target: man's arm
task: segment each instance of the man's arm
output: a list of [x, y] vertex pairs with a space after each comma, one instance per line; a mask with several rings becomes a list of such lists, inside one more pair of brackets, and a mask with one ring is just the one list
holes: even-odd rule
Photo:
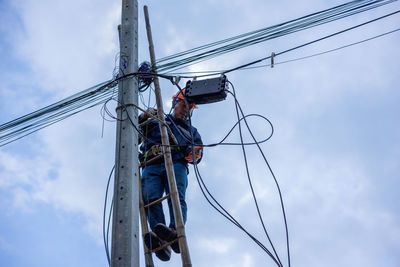
[[[196, 128], [193, 127], [194, 131], [193, 135], [194, 139], [194, 143], [196, 144], [194, 147], [194, 151], [196, 162], [197, 163], [199, 163], [201, 161], [203, 154], [203, 148], [202, 144], [203, 144], [201, 137]], [[188, 162], [192, 164], [194, 163], [193, 159], [193, 155], [192, 146], [189, 146], [189, 149], [188, 154], [185, 158]]]
[[[203, 153], [203, 147], [201, 146], [196, 146], [194, 147], [194, 151], [196, 162], [197, 163], [199, 163], [202, 157]], [[193, 152], [191, 149], [189, 153], [185, 158], [188, 162], [192, 164], [194, 163], [193, 158]]]
[[140, 114], [138, 118], [139, 124], [140, 124], [148, 120], [149, 119], [150, 119], [155, 116], [157, 116], [157, 109], [149, 108], [146, 111], [146, 112]]

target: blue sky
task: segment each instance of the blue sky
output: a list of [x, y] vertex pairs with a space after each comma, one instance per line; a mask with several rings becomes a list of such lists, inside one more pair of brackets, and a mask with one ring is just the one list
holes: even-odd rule
[[[275, 66], [234, 72], [227, 76], [234, 85], [245, 113], [259, 113], [271, 119], [275, 129], [273, 138], [262, 146], [281, 186], [288, 218], [293, 266], [400, 266], [400, 208], [398, 203], [400, 142], [399, 105], [400, 32], [325, 55]], [[0, 148], [0, 260], [1, 266], [108, 266], [102, 242], [102, 212], [106, 182], [114, 160], [115, 123], [103, 122], [98, 106], [6, 146]], [[0, 124], [6, 122], [111, 78], [118, 47], [117, 25], [120, 21], [121, 1], [65, 1], [1, 0], [0, 8]], [[139, 1], [139, 61], [148, 60], [148, 54], [142, 6], [148, 4], [157, 57], [163, 57], [204, 44], [289, 20], [346, 2], [316, 0], [275, 2], [255, 0], [247, 1]], [[186, 228], [192, 260], [195, 266], [274, 266], [269, 257], [241, 232], [213, 210], [203, 198], [192, 171], [187, 194], [189, 210]], [[221, 146], [207, 149], [199, 168], [206, 183], [217, 199], [251, 232], [263, 242], [267, 244], [251, 198], [240, 148]], [[399, 2], [323, 26], [314, 28], [237, 51], [191, 67], [185, 71], [215, 70], [238, 66], [399, 9]], [[268, 230], [281, 256], [285, 260], [285, 238], [277, 191], [262, 159], [254, 148], [248, 148], [250, 170], [261, 210]], [[194, 114], [193, 121], [207, 144], [219, 141], [236, 121], [232, 98], [222, 102], [200, 107]], [[399, 28], [400, 16], [395, 16], [276, 58], [276, 63], [328, 50]], [[250, 122], [259, 138], [267, 135], [270, 129], [261, 121], [255, 119]], [[163, 98], [166, 106], [176, 90], [169, 82], [162, 81]], [[155, 262], [159, 266], [179, 266], [179, 257], [174, 255], [169, 263]], [[239, 141], [237, 132], [228, 141]]]

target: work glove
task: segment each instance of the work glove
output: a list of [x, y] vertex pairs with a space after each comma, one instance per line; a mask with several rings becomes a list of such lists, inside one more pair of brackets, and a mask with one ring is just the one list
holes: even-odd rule
[[149, 108], [144, 113], [140, 114], [138, 119], [139, 123], [140, 124], [144, 122], [152, 116], [149, 115], [156, 116], [157, 116], [157, 109]]
[[[194, 149], [196, 162], [198, 162], [202, 155], [202, 153], [203, 147], [201, 146], [195, 146]], [[189, 163], [193, 163], [194, 162], [193, 159], [193, 155], [191, 147], [189, 147], [189, 152], [187, 156], [185, 156], [185, 158]]]

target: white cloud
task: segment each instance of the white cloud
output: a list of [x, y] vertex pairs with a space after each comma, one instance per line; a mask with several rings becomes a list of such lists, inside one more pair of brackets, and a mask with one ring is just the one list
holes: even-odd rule
[[[1, 169], [0, 187], [4, 187], [25, 186], [34, 187], [42, 182], [45, 176], [46, 178], [51, 170], [52, 172], [51, 160], [44, 160], [45, 156], [39, 154], [33, 158], [28, 158], [21, 155], [16, 155], [12, 153], [2, 152], [0, 150], [0, 165]], [[41, 153], [39, 150], [37, 152]]]
[[12, 192], [14, 198], [13, 200], [14, 208], [25, 211], [31, 211], [31, 207], [30, 206], [32, 199], [30, 193], [26, 190], [23, 189], [19, 187], [20, 188], [16, 188], [13, 193]]
[[[235, 85], [241, 102], [246, 112], [266, 113], [275, 123], [275, 135], [270, 142], [263, 146], [280, 183], [287, 211], [294, 266], [378, 266], [388, 258], [388, 266], [398, 266], [399, 227], [396, 204], [385, 205], [377, 201], [377, 187], [390, 190], [386, 183], [389, 175], [397, 177], [398, 165], [394, 158], [374, 157], [372, 151], [365, 152], [358, 146], [344, 146], [336, 135], [341, 128], [346, 142], [353, 144], [366, 137], [362, 134], [355, 133], [348, 123], [358, 128], [360, 122], [351, 116], [357, 103], [384, 93], [396, 99], [398, 56], [396, 42], [397, 36], [345, 52], [265, 69], [233, 73], [228, 77]], [[1, 91], [1, 97], [12, 114], [25, 114], [46, 103], [80, 90], [111, 77], [115, 54], [118, 49], [116, 27], [118, 23], [120, 3], [99, 2], [19, 1], [17, 5], [25, 31], [18, 33], [15, 48], [21, 58], [28, 63], [33, 75], [10, 74], [6, 90]], [[102, 209], [106, 180], [113, 163], [115, 125], [106, 123], [105, 137], [100, 139], [102, 122], [98, 107], [41, 131], [35, 135], [36, 144], [29, 144], [30, 154], [14, 149], [0, 151], [0, 187], [12, 195], [13, 207], [27, 211], [35, 203], [45, 203], [60, 213], [83, 218], [86, 224], [81, 226], [100, 243]], [[238, 33], [279, 22], [326, 7], [320, 0], [298, 4], [290, 2], [266, 4], [258, 1], [226, 3], [232, 7], [229, 11], [218, 1], [205, 1], [200, 4], [180, 5], [154, 5], [151, 10], [152, 23], [157, 50], [166, 54], [201, 44], [205, 40], [214, 41]], [[210, 266], [210, 257], [220, 266], [262, 266], [273, 262], [242, 233], [215, 213], [203, 199], [191, 170], [188, 193], [189, 211], [188, 228], [192, 257], [199, 266]], [[211, 192], [247, 227], [264, 242], [265, 237], [259, 224], [250, 192], [239, 147], [207, 148], [200, 169]], [[281, 253], [285, 251], [284, 234], [278, 195], [272, 180], [254, 149], [249, 148], [250, 167], [256, 193], [268, 229]], [[234, 120], [232, 98], [224, 102], [200, 107], [193, 119], [206, 142], [216, 141], [229, 129]], [[190, 69], [216, 68], [234, 65], [264, 56], [312, 37], [313, 30], [292, 39], [251, 48], [242, 53], [234, 53], [211, 63], [205, 62]], [[391, 142], [390, 148], [398, 148], [398, 140], [390, 134], [397, 132], [394, 108], [378, 121], [373, 121], [368, 129], [373, 132], [375, 123], [392, 130], [381, 133]], [[162, 87], [167, 111], [170, 95], [176, 90], [168, 84]], [[177, 256], [164, 266], [175, 266]], [[259, 123], [254, 122], [260, 132], [267, 131]], [[21, 105], [12, 104], [25, 95]], [[380, 170], [385, 168], [383, 177], [376, 177]], [[329, 47], [323, 44], [311, 52]], [[140, 43], [146, 43], [145, 35], [141, 35]], [[200, 5], [215, 9], [199, 10]], [[385, 107], [376, 110], [382, 110], [390, 106], [388, 98]], [[238, 141], [237, 133], [229, 140]], [[7, 243], [0, 237], [0, 247]], [[375, 54], [374, 45], [381, 49]], [[141, 55], [147, 55], [147, 50], [142, 50]], [[346, 123], [338, 118], [349, 118]], [[35, 85], [35, 90], [29, 87], [30, 83]], [[372, 115], [365, 110], [365, 116]], [[382, 155], [388, 152], [382, 148]]]
[[[47, 1], [38, 5], [36, 1], [25, 1], [17, 6], [24, 24], [24, 32], [15, 40], [21, 57], [25, 58], [35, 72], [37, 80], [41, 82], [41, 87], [59, 96], [67, 96], [76, 91], [104, 80], [98, 79], [99, 75], [104, 75], [107, 68], [106, 64], [110, 64], [111, 60], [118, 48], [116, 45], [117, 31], [111, 27], [118, 22], [118, 11], [116, 4], [108, 6], [100, 3], [94, 4], [89, 1]], [[109, 79], [111, 76], [111, 70], [109, 65]]]
[[13, 251], [14, 249], [12, 245], [4, 238], [1, 235], [0, 237], [0, 250], [5, 251]]
[[[120, 14], [120, 5], [116, 3], [110, 4], [98, 3], [94, 4], [89, 1], [46, 1], [39, 4], [35, 1], [14, 3], [23, 24], [23, 31], [17, 32], [14, 41], [18, 56], [24, 60], [33, 71], [33, 75], [29, 77], [30, 82], [20, 82], [26, 87], [37, 84], [35, 93], [37, 97], [27, 98], [26, 89], [22, 86], [1, 92], [5, 96], [23, 97], [24, 106], [19, 108], [18, 112], [26, 113], [43, 106], [43, 102], [57, 100], [99, 82], [111, 78], [114, 55], [118, 50], [117, 41], [117, 25]], [[100, 239], [100, 231], [105, 186], [113, 160], [113, 146], [114, 126], [106, 122], [105, 133], [106, 138], [101, 139], [102, 121], [98, 107], [42, 131], [38, 134], [40, 142], [36, 145], [30, 144], [30, 149], [36, 154], [31, 158], [17, 152], [0, 152], [0, 164], [1, 168], [0, 185], [4, 188], [13, 188], [14, 207], [27, 210], [31, 204], [44, 202], [54, 207], [62, 213], [67, 212], [81, 216], [87, 221], [87, 230], [95, 239]], [[14, 79], [15, 85], [19, 79]], [[29, 101], [35, 103], [28, 105]]]
[[231, 252], [232, 247], [236, 244], [234, 239], [226, 238], [201, 238], [195, 242], [200, 246], [200, 248], [206, 251], [208, 250], [211, 253], [224, 254], [228, 254], [226, 253]]
[[245, 267], [249, 267], [254, 266], [253, 263], [252, 257], [251, 254], [247, 253], [246, 252], [243, 256], [243, 261], [241, 265], [241, 266]]

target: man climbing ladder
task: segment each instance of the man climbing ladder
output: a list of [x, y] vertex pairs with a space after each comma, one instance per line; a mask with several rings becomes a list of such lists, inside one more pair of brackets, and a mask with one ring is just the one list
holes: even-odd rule
[[[174, 136], [176, 140], [177, 144], [170, 146], [173, 165], [183, 220], [184, 224], [187, 219], [187, 205], [185, 199], [185, 195], [188, 182], [187, 174], [189, 173], [188, 166], [188, 162], [193, 164], [192, 137], [193, 139], [195, 160], [198, 164], [202, 157], [202, 142], [201, 137], [196, 128], [190, 125], [188, 118], [197, 105], [188, 103], [189, 110], [188, 110], [182, 93], [178, 92], [173, 98], [173, 114], [165, 116], [165, 121], [170, 131], [170, 140]], [[158, 121], [151, 119], [148, 114], [144, 113], [139, 116], [139, 120], [144, 136], [141, 148], [142, 153], [140, 158], [143, 166], [142, 177], [142, 192], [144, 204], [146, 205], [162, 198], [164, 192], [167, 196], [170, 191], [169, 189], [166, 170], [162, 156], [161, 135]], [[155, 255], [163, 261], [168, 261], [171, 256], [171, 248], [168, 246], [158, 250], [162, 245], [178, 239], [171, 200], [169, 197], [168, 202], [170, 221], [169, 226], [166, 226], [162, 203], [157, 203], [146, 208], [146, 213], [152, 232], [146, 233], [144, 238], [146, 246], [151, 250], [156, 250]], [[176, 241], [171, 244], [172, 250], [177, 253], [180, 253], [179, 243]], [[153, 110], [148, 112], [155, 114], [157, 110]]]

